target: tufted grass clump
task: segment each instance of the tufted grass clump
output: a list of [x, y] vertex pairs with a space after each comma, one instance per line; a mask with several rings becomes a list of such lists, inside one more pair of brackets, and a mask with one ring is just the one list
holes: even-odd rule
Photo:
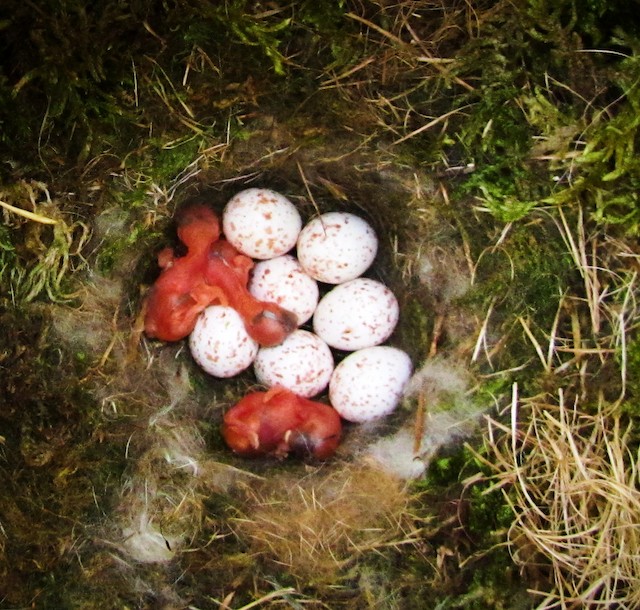
[[632, 449], [634, 442], [630, 424], [622, 421], [619, 415], [609, 415], [604, 407], [595, 413], [584, 413], [577, 400], [568, 398], [561, 392], [556, 396], [542, 396], [520, 399], [515, 385], [509, 426], [490, 421], [494, 467], [500, 473], [495, 484], [511, 489], [506, 497], [516, 517], [508, 532], [513, 559], [526, 573], [532, 563], [543, 561], [555, 586], [551, 591], [535, 591], [542, 599], [540, 608], [601, 607], [617, 606], [634, 609], [640, 603], [640, 540], [636, 523], [640, 517], [640, 493], [637, 488], [638, 460]]

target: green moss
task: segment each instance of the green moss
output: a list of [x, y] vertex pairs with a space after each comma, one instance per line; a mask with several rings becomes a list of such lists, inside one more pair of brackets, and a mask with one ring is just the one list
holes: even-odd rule
[[552, 257], [545, 250], [548, 244], [540, 243], [533, 232], [522, 226], [517, 226], [504, 245], [494, 252], [489, 253], [480, 261], [479, 270], [482, 288], [469, 298], [498, 296], [505, 305], [505, 310], [514, 316], [530, 314], [540, 320], [547, 320], [555, 310], [560, 297], [559, 288], [566, 283], [567, 274], [572, 274], [572, 269], [568, 255], [559, 248], [554, 248], [556, 257]]
[[467, 525], [470, 533], [478, 536], [486, 542], [495, 539], [495, 533], [509, 527], [513, 521], [513, 512], [500, 491], [489, 492], [480, 485], [475, 485], [471, 489], [468, 499], [469, 505], [469, 515]]
[[165, 142], [152, 140], [148, 143], [151, 149], [149, 154], [153, 161], [149, 168], [149, 176], [156, 182], [160, 184], [166, 183], [173, 179], [187, 168], [196, 158], [200, 142], [197, 137], [191, 137], [185, 140], [172, 143], [169, 145]]
[[[454, 73], [464, 80], [474, 83], [474, 89], [456, 97], [455, 105], [462, 111], [452, 118], [443, 150], [451, 164], [475, 163], [475, 171], [459, 185], [460, 196], [473, 195], [502, 223], [524, 218], [535, 208], [551, 204], [570, 207], [579, 200], [597, 222], [632, 235], [638, 233], [638, 163], [635, 148], [638, 130], [639, 78], [635, 20], [628, 18], [628, 9], [621, 2], [605, 7], [599, 2], [579, 5], [572, 0], [557, 3], [533, 2], [520, 6], [505, 6], [483, 25], [483, 35], [470, 40], [454, 67]], [[622, 56], [615, 70], [611, 69], [611, 56], [580, 53], [593, 39], [613, 45]], [[597, 103], [585, 94], [595, 88], [599, 90]], [[596, 83], [608, 83], [604, 89]]]

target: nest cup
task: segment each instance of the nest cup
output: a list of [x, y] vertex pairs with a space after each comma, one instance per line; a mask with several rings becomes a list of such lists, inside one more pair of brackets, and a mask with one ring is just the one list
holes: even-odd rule
[[[245, 523], [257, 521], [256, 506], [265, 503], [277, 502], [296, 481], [314, 472], [311, 490], [322, 487], [325, 478], [341, 471], [347, 481], [362, 465], [362, 450], [372, 442], [412, 423], [415, 398], [410, 398], [390, 415], [368, 425], [345, 422], [343, 440], [335, 457], [327, 463], [304, 464], [294, 459], [278, 461], [271, 457], [248, 460], [229, 451], [219, 430], [224, 413], [249, 392], [260, 388], [251, 367], [231, 378], [216, 378], [205, 373], [190, 357], [183, 341], [172, 343], [147, 342], [151, 355], [148, 372], [158, 377], [174, 378], [176, 364], [185, 367], [188, 378], [168, 412], [163, 406], [159, 420], [149, 407], [149, 420], [157, 422], [147, 430], [151, 446], [139, 448], [146, 458], [161, 455], [170, 468], [171, 475], [154, 468], [133, 467], [130, 487], [154, 480], [168, 499], [168, 505], [131, 504], [131, 493], [124, 493], [120, 510], [126, 516], [121, 526], [128, 535], [126, 548], [135, 561], [172, 561], [199, 540], [201, 526], [195, 522], [192, 515], [208, 515], [203, 499], [217, 493], [234, 497], [232, 504]], [[416, 273], [420, 239], [442, 235], [441, 225], [417, 211], [426, 209], [421, 197], [428, 188], [416, 189], [414, 173], [386, 173], [375, 164], [309, 160], [297, 153], [268, 166], [258, 174], [238, 172], [241, 177], [228, 175], [229, 168], [214, 168], [198, 173], [178, 191], [167, 212], [164, 231], [140, 261], [137, 277], [147, 279], [152, 271], [159, 272], [155, 256], [164, 246], [177, 246], [175, 218], [181, 207], [195, 203], [207, 204], [221, 217], [225, 205], [236, 193], [249, 188], [267, 188], [282, 194], [296, 206], [304, 223], [321, 214], [332, 211], [353, 213], [369, 223], [378, 237], [378, 250], [374, 262], [362, 276], [382, 282], [396, 295], [401, 313], [394, 333], [383, 343], [404, 350], [417, 368], [427, 356], [434, 316], [429, 295]], [[284, 560], [276, 550], [262, 546], [251, 528], [231, 526], [242, 541], [279, 567]], [[145, 524], [165, 524], [171, 521], [170, 553], [161, 546], [162, 538]], [[404, 503], [399, 501], [398, 508], [379, 518], [386, 522], [401, 523]], [[292, 514], [290, 531], [277, 534], [294, 541], [301, 534], [294, 526], [301, 523]], [[385, 475], [391, 495], [403, 487], [400, 477]], [[263, 483], [258, 504], [251, 492], [256, 474]], [[377, 498], [381, 489], [366, 486], [357, 493]], [[333, 351], [336, 365], [350, 352]], [[334, 285], [319, 283], [321, 298]], [[328, 403], [328, 390], [313, 399]], [[303, 580], [313, 576], [302, 571], [295, 575]], [[183, 442], [197, 432], [197, 443]], [[362, 500], [344, 498], [345, 505]], [[311, 331], [311, 320], [301, 327]], [[178, 506], [173, 513], [166, 506]], [[307, 564], [317, 565], [315, 558]]]
[[[415, 202], [413, 176], [386, 175], [375, 168], [363, 171], [355, 166], [347, 167], [342, 163], [309, 164], [298, 158], [291, 158], [275, 167], [265, 170], [257, 176], [241, 179], [200, 174], [180, 195], [176, 210], [193, 203], [205, 203], [221, 216], [227, 202], [240, 191], [251, 188], [266, 188], [282, 194], [293, 203], [301, 215], [303, 226], [313, 218], [328, 212], [347, 212], [362, 218], [371, 225], [378, 238], [378, 250], [374, 261], [362, 276], [376, 280], [387, 286], [397, 298], [400, 308], [399, 321], [392, 335], [384, 343], [398, 348], [408, 353], [415, 366], [426, 354], [426, 329], [432, 325], [431, 310], [426, 302], [416, 308], [415, 301], [424, 295], [418, 279], [407, 273], [407, 262], [410, 258], [414, 240], [410, 230], [416, 231], [416, 223], [412, 218], [412, 206]], [[195, 372], [205, 388], [238, 398], [255, 385], [255, 378], [250, 368], [229, 380], [214, 379], [200, 371]], [[170, 222], [166, 228], [167, 244], [175, 244], [175, 223]], [[336, 366], [349, 353], [333, 349]], [[335, 286], [319, 282], [320, 298]], [[306, 330], [313, 330], [310, 320], [300, 327]], [[384, 420], [389, 423], [396, 419], [395, 415]], [[324, 391], [318, 398], [324, 402], [326, 395]], [[295, 248], [288, 253], [296, 256]]]

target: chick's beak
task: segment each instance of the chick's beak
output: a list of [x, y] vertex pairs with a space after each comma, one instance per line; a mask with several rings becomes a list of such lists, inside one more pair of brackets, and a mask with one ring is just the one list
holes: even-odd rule
[[269, 305], [253, 318], [249, 330], [250, 335], [262, 346], [267, 347], [278, 345], [290, 334], [297, 328], [297, 316], [291, 312], [276, 305]]

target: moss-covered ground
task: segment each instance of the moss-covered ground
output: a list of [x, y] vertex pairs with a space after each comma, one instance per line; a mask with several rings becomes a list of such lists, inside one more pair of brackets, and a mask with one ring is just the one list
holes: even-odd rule
[[[636, 0], [400, 0], [253, 2], [245, 0], [3, 1], [0, 20], [0, 608], [84, 609], [161, 608], [425, 608], [640, 607], [640, 495], [637, 477], [640, 350], [638, 327], [640, 204], [640, 12]], [[155, 255], [174, 238], [173, 214], [180, 203], [199, 197], [220, 210], [232, 194], [248, 186], [265, 186], [285, 193], [308, 219], [318, 210], [345, 209], [368, 217], [380, 237], [381, 251], [372, 274], [392, 286], [401, 303], [402, 319], [392, 341], [410, 353], [417, 370], [439, 358], [465, 368], [470, 380], [463, 399], [487, 416], [470, 434], [433, 448], [426, 473], [407, 483], [369, 471], [359, 458], [363, 445], [408, 423], [419, 430], [427, 385], [374, 431], [349, 428], [345, 444], [332, 464], [240, 460], [225, 449], [218, 430], [221, 415], [254, 381], [249, 372], [229, 381], [209, 379], [194, 366], [183, 344], [165, 345], [136, 336], [135, 323], [145, 291], [157, 275]], [[437, 407], [455, 413], [460, 401], [444, 399]]]

